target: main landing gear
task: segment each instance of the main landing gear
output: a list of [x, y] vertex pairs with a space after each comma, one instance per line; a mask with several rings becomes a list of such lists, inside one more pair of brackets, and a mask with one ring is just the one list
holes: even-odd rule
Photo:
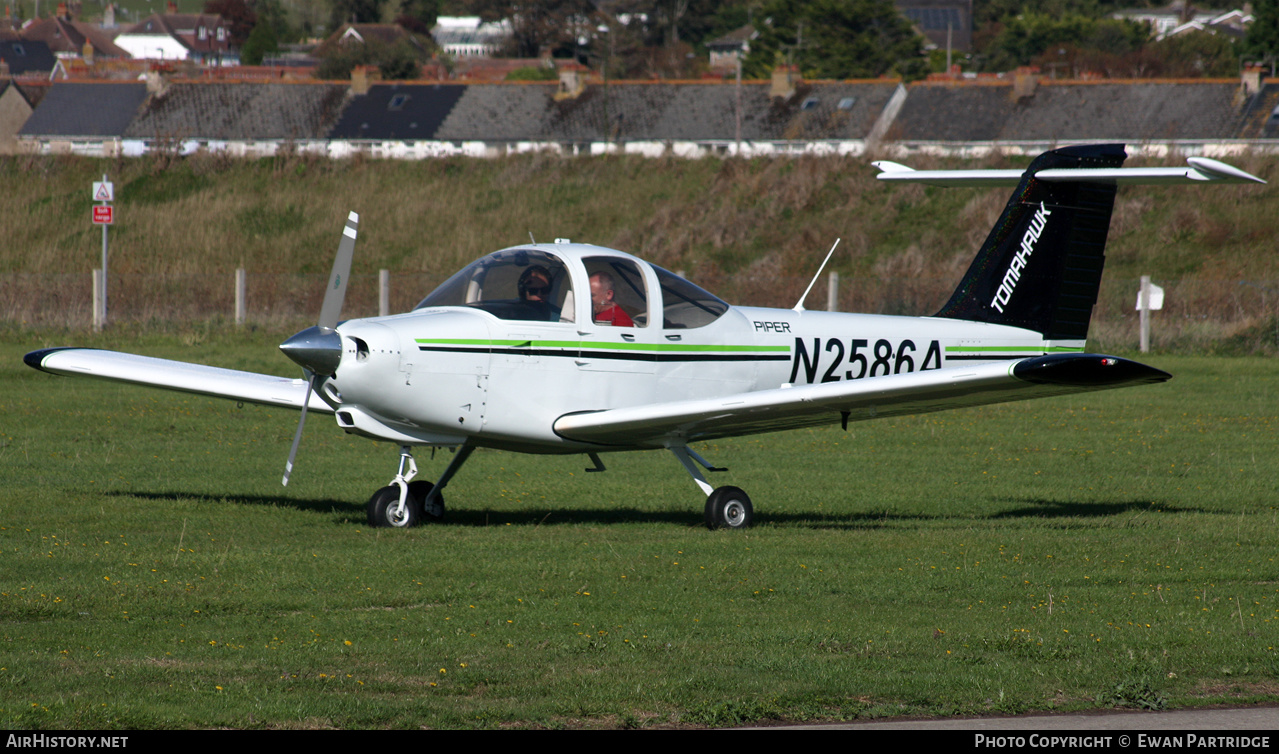
[[694, 461], [708, 472], [726, 471], [726, 468], [711, 466], [706, 460], [686, 446], [681, 445], [668, 447], [692, 477], [694, 481], [707, 497], [704, 513], [704, 519], [708, 529], [740, 529], [750, 527], [753, 522], [753, 507], [749, 496], [738, 487], [730, 486], [712, 488]]
[[[376, 491], [367, 504], [368, 524], [373, 527], [409, 528], [425, 522], [442, 520], [445, 513], [442, 491], [475, 449], [472, 445], [462, 445], [456, 449], [454, 457], [436, 483], [413, 479], [419, 470], [408, 446], [401, 446], [399, 469], [390, 484]], [[705, 523], [709, 529], [745, 529], [753, 524], [753, 508], [749, 495], [734, 485], [712, 488], [701, 471], [718, 472], [728, 469], [712, 466], [701, 456], [684, 445], [673, 445], [669, 448], [707, 497], [704, 512]], [[596, 454], [589, 454], [595, 466], [587, 471], [604, 471], [603, 465]]]
[[375, 527], [408, 528], [425, 522], [442, 520], [445, 514], [445, 508], [442, 490], [474, 451], [472, 446], [464, 445], [457, 448], [454, 458], [436, 483], [423, 480], [412, 481], [418, 470], [409, 446], [401, 446], [399, 467], [395, 477], [389, 485], [376, 491], [367, 503], [366, 509], [369, 526]]

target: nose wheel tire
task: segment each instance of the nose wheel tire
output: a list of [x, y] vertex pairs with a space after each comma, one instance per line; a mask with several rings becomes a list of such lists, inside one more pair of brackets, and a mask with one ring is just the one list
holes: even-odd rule
[[705, 523], [709, 529], [740, 529], [750, 527], [753, 521], [753, 508], [749, 497], [742, 489], [732, 486], [726, 486], [715, 489], [707, 498], [705, 509]]
[[366, 505], [368, 524], [373, 527], [409, 528], [421, 523], [424, 517], [420, 498], [415, 495], [411, 484], [403, 511], [397, 514], [400, 492], [398, 485], [390, 485], [377, 490]]

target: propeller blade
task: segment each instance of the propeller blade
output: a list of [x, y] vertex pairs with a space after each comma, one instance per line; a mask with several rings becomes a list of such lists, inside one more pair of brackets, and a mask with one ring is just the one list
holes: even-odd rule
[[336, 328], [342, 311], [357, 234], [359, 215], [350, 211], [343, 233], [332, 269], [322, 306], [318, 323], [319, 328], [332, 329]]
[[341, 339], [335, 330], [342, 312], [358, 229], [359, 215], [355, 212], [349, 212], [327, 286], [317, 326], [309, 328], [289, 338], [279, 347], [287, 356], [310, 372], [299, 422], [288, 457], [282, 481], [283, 487], [288, 484], [301, 440], [310, 399], [319, 381], [334, 374], [341, 359], [342, 350]]
[[298, 426], [292, 443], [283, 477], [282, 485], [287, 487], [302, 435], [310, 399], [319, 375], [313, 374], [308, 382]]

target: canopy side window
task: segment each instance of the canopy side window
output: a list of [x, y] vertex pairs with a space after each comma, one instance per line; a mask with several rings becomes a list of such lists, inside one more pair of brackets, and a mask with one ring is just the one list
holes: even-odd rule
[[662, 295], [663, 307], [663, 327], [667, 329], [689, 329], [701, 327], [711, 324], [729, 309], [729, 305], [703, 289], [669, 271], [653, 265], [652, 268], [657, 275]]
[[590, 286], [592, 319], [595, 324], [623, 327], [646, 327], [649, 321], [647, 288], [644, 277], [635, 262], [624, 258], [602, 256], [584, 258], [583, 262], [587, 272]]
[[574, 322], [574, 300], [570, 276], [565, 264], [557, 257], [532, 248], [496, 252], [476, 261], [453, 276], [419, 303], [416, 309], [439, 306], [464, 306], [480, 309], [504, 320]]

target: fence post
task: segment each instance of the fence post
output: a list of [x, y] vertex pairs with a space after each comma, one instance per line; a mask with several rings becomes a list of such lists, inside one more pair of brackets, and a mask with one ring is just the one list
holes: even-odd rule
[[235, 272], [235, 324], [240, 325], [244, 325], [246, 321], [246, 311], [247, 307], [246, 296], [246, 272], [244, 268], [237, 268]]
[[1151, 277], [1143, 274], [1140, 278], [1139, 308], [1140, 330], [1140, 353], [1149, 353], [1150, 327], [1150, 309]]
[[385, 269], [379, 270], [379, 316], [384, 317], [390, 315], [389, 296], [390, 298], [389, 285], [389, 270]]
[[95, 332], [101, 332], [105, 324], [106, 315], [103, 297], [103, 278], [102, 269], [96, 267], [92, 272], [92, 310], [93, 328]]
[[828, 284], [828, 294], [827, 311], [835, 312], [839, 310], [838, 303], [839, 277], [838, 272], [833, 271], [829, 273]]

